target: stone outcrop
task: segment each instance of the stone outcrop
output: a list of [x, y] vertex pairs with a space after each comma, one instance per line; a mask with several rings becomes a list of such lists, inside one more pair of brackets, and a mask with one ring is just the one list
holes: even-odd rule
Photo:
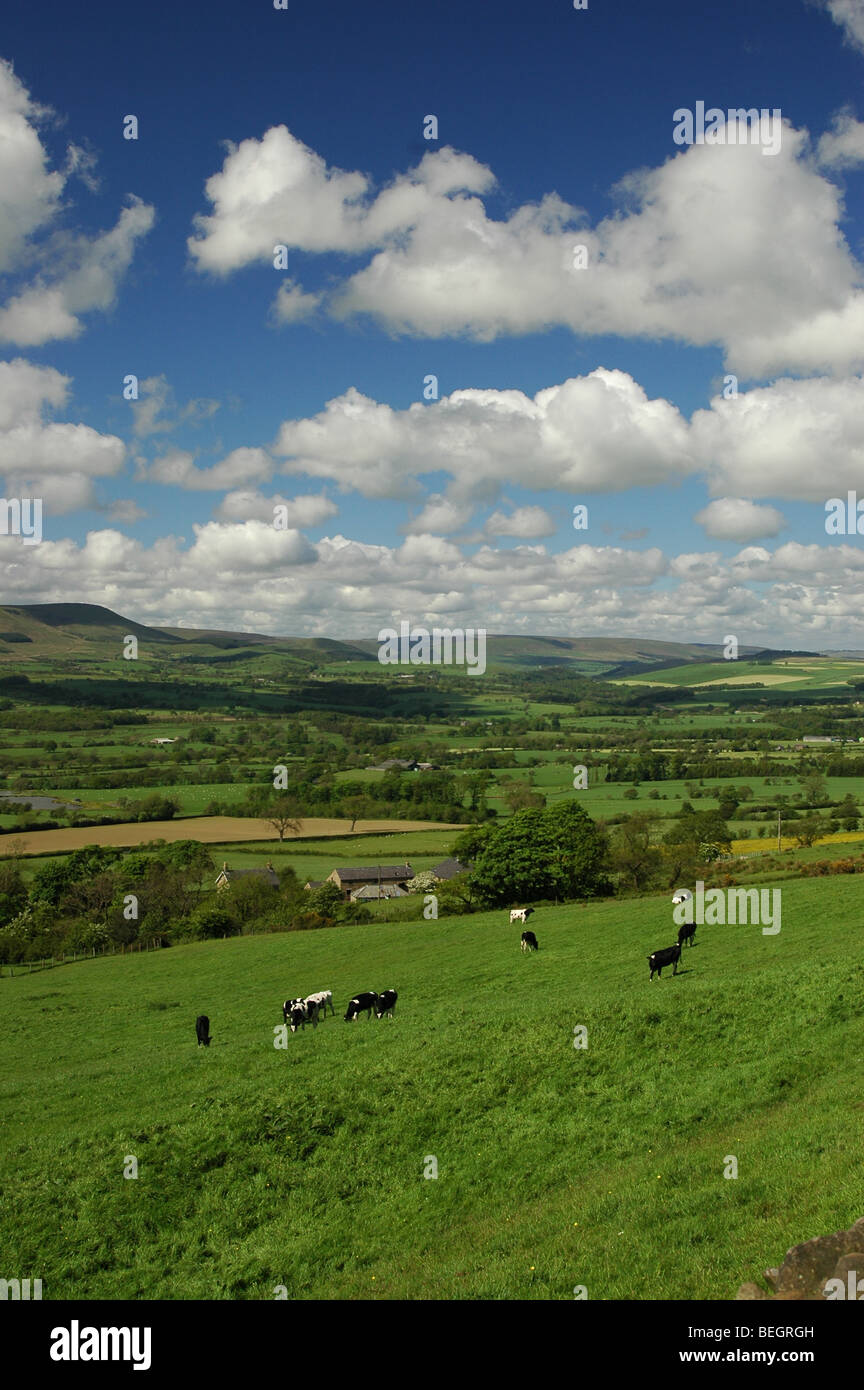
[[736, 1296], [737, 1300], [760, 1300], [767, 1299], [816, 1301], [825, 1299], [825, 1285], [829, 1279], [839, 1278], [846, 1288], [849, 1273], [854, 1271], [858, 1279], [864, 1280], [864, 1216], [847, 1230], [809, 1240], [788, 1250], [781, 1266], [765, 1270], [764, 1276], [773, 1292], [769, 1293], [755, 1283], [745, 1283], [740, 1287]]

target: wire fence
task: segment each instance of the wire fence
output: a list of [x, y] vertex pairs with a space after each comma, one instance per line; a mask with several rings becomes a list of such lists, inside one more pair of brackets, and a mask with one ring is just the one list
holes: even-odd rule
[[137, 953], [160, 949], [164, 946], [164, 938], [155, 937], [144, 942], [135, 942], [124, 945], [113, 943], [109, 946], [62, 953], [57, 956], [36, 960], [11, 963], [0, 963], [0, 977], [27, 974], [54, 967], [110, 955]]

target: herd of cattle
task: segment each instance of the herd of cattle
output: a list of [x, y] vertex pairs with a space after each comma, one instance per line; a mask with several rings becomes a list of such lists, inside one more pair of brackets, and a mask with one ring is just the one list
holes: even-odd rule
[[[298, 1028], [304, 1029], [307, 1022], [316, 1028], [320, 1017], [326, 1017], [328, 1006], [331, 1014], [335, 1015], [331, 990], [324, 990], [309, 995], [284, 1001], [282, 1006], [283, 1020], [294, 1034]], [[385, 1016], [393, 1019], [398, 995], [396, 990], [388, 989], [380, 993], [370, 991], [357, 994], [349, 1002], [344, 1018], [346, 1022], [355, 1021], [359, 1014], [365, 1012], [370, 1020], [373, 1011], [379, 1020]], [[196, 1034], [198, 1045], [208, 1047], [211, 1041], [209, 1017], [201, 1014], [196, 1020]]]
[[[282, 1007], [283, 1019], [293, 1034], [308, 1023], [316, 1028], [320, 1017], [326, 1017], [328, 1006], [331, 1014], [335, 1015], [331, 990], [324, 990], [302, 997], [285, 1000]], [[371, 1021], [373, 1011], [379, 1020], [385, 1016], [393, 1019], [398, 996], [396, 990], [388, 989], [380, 993], [370, 991], [358, 993], [349, 1002], [343, 1020], [353, 1022], [364, 1012]], [[682, 947], [688, 943], [694, 945], [696, 924], [690, 920], [679, 927], [677, 944], [656, 950], [648, 958], [650, 983], [656, 975], [662, 979], [662, 968], [672, 964], [673, 974], [677, 974]], [[202, 1015], [196, 1019], [196, 1034], [199, 1045], [209, 1046], [211, 1040], [209, 1030], [209, 1017]], [[521, 935], [521, 951], [526, 952], [539, 950], [537, 938], [533, 930], [525, 929]], [[509, 919], [511, 925], [520, 922], [524, 925], [535, 909], [527, 907], [510, 910]], [[680, 890], [673, 898], [673, 903], [683, 903], [692, 897], [688, 890]]]
[[[304, 1029], [307, 1022], [316, 1027], [320, 1016], [326, 1016], [327, 1007], [335, 1015], [331, 991], [325, 990], [307, 996], [285, 1001], [282, 1006], [284, 1023], [289, 1024], [292, 1034], [300, 1027]], [[371, 1020], [373, 1009], [378, 1020], [385, 1016], [393, 1017], [398, 996], [396, 990], [388, 989], [380, 993], [368, 991], [357, 994], [350, 1000], [343, 1021], [354, 1021], [364, 1011]]]

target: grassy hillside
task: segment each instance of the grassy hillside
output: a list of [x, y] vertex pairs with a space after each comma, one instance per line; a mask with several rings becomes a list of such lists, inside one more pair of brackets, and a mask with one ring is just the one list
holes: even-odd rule
[[170, 649], [181, 644], [171, 633], [139, 624], [99, 605], [68, 603], [0, 606], [0, 661], [28, 664], [58, 658], [95, 657], [101, 659], [118, 658], [123, 651], [123, 639], [131, 634], [150, 646], [155, 646], [162, 655], [170, 654]]
[[[32, 665], [56, 658], [117, 661], [125, 635], [136, 635], [141, 641], [140, 661], [154, 658], [219, 665], [240, 663], [259, 676], [286, 668], [273, 665], [274, 658], [291, 663], [298, 673], [315, 666], [337, 673], [341, 667], [353, 677], [366, 666], [373, 677], [384, 676], [378, 662], [377, 633], [358, 640], [310, 638], [192, 628], [144, 626], [97, 604], [61, 604], [0, 606], [0, 663]], [[719, 646], [612, 637], [562, 638], [489, 634], [487, 638], [488, 668], [537, 668], [564, 666], [574, 673], [599, 675], [614, 669], [625, 675], [648, 668], [676, 667], [677, 663], [710, 661], [720, 654]], [[759, 649], [744, 647], [741, 655], [756, 654]], [[675, 670], [668, 683], [676, 683]]]
[[[10, 1274], [43, 1278], [45, 1298], [270, 1298], [281, 1283], [292, 1298], [570, 1299], [578, 1283], [595, 1299], [726, 1299], [795, 1241], [849, 1225], [864, 1209], [859, 1138], [864, 1092], [860, 886], [853, 878], [783, 886], [783, 931], [771, 938], [755, 927], [700, 928], [682, 974], [648, 984], [647, 953], [673, 938], [668, 897], [539, 910], [533, 921], [542, 950], [525, 958], [504, 913], [410, 925], [383, 925], [216, 942], [3, 979], [0, 1265]], [[284, 996], [330, 987], [338, 1016], [272, 1047]], [[343, 1024], [341, 1013], [354, 990], [392, 986], [401, 992], [395, 1022]], [[199, 1011], [211, 1016], [213, 1047], [196, 1049], [193, 1024]], [[123, 1180], [126, 1155], [138, 1157], [139, 1178]], [[588, 1050], [571, 1045], [578, 1024], [588, 1026]], [[722, 1177], [729, 1154], [739, 1160], [738, 1180]], [[429, 1155], [438, 1159], [438, 1179], [422, 1176]]]

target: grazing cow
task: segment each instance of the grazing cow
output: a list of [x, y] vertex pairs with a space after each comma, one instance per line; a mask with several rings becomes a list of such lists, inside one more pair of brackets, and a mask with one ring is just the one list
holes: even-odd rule
[[330, 1013], [335, 1015], [335, 1011], [332, 1000], [332, 992], [327, 990], [314, 993], [307, 997], [306, 1002], [307, 1004], [311, 1002], [318, 1004], [321, 1016], [326, 1016], [326, 1011], [329, 1005]]
[[655, 971], [660, 978], [662, 978], [662, 968], [673, 963], [673, 975], [677, 974], [677, 967], [681, 953], [681, 947], [680, 943], [670, 947], [659, 949], [651, 954], [648, 959], [650, 969], [649, 982], [653, 979]]
[[196, 1017], [196, 1034], [199, 1046], [203, 1045], [209, 1047], [211, 1040], [209, 1032], [209, 1018], [204, 1015]]
[[692, 922], [687, 922], [679, 927], [678, 934], [678, 944], [682, 947], [687, 941], [692, 946], [694, 943], [696, 924]]
[[311, 1003], [307, 1000], [299, 1000], [294, 1003], [290, 1016], [290, 1027], [292, 1034], [297, 1031], [298, 1026], [304, 1029], [307, 1021], [317, 1028], [318, 1019], [318, 1003]]
[[371, 1021], [373, 1007], [378, 999], [377, 992], [362, 992], [353, 997], [349, 1003], [343, 1021], [355, 1021], [361, 1012], [366, 1012], [367, 1016]]
[[398, 998], [397, 991], [393, 989], [389, 989], [379, 993], [375, 1008], [376, 1017], [380, 1020], [386, 1013], [393, 1020], [395, 1007]]
[[527, 930], [522, 932], [521, 941], [521, 949], [523, 952], [530, 951], [537, 951], [539, 948], [536, 936], [532, 930]]
[[283, 1014], [283, 1020], [287, 1023], [293, 1009], [298, 1006], [302, 1005], [304, 1001], [302, 997], [298, 997], [284, 1001], [282, 1006]]
[[527, 924], [528, 917], [533, 914], [534, 909], [529, 907], [520, 909], [511, 909], [509, 919], [511, 925], [515, 922], [521, 922], [523, 926]]

